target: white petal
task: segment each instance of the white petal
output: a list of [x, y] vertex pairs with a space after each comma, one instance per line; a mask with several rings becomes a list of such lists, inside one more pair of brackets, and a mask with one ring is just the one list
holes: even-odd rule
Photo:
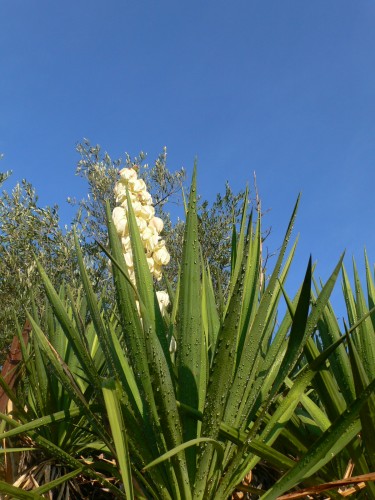
[[165, 242], [162, 240], [164, 244], [163, 246], [160, 246], [160, 241], [158, 245], [159, 248], [158, 248], [154, 251], [153, 256], [155, 263], [159, 265], [165, 265], [169, 263], [170, 259], [170, 255], [166, 249], [165, 246]]
[[163, 231], [164, 224], [162, 219], [158, 217], [153, 217], [149, 222], [149, 227], [154, 227], [158, 233], [161, 233], [162, 229]]
[[122, 236], [126, 234], [128, 229], [127, 225], [127, 217], [125, 209], [122, 207], [115, 207], [112, 213], [112, 218], [118, 234]]
[[146, 190], [146, 185], [142, 178], [140, 179], [133, 178], [129, 180], [129, 184], [130, 190], [137, 193], [142, 191]]
[[125, 167], [118, 173], [120, 173], [120, 177], [126, 181], [137, 179], [137, 173], [135, 169], [127, 167]]

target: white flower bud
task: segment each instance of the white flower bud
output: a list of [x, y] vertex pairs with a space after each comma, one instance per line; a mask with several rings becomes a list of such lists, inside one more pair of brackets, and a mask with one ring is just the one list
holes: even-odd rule
[[128, 268], [133, 268], [134, 262], [133, 264], [133, 259], [132, 252], [129, 251], [129, 252], [124, 253], [124, 257], [126, 264]]
[[165, 291], [157, 291], [156, 293], [160, 309], [162, 315], [163, 317], [165, 313], [167, 308], [170, 303], [170, 301], [168, 293]]
[[148, 191], [144, 190], [138, 195], [143, 204], [147, 205], [151, 205], [152, 203], [152, 197], [150, 193]]
[[149, 222], [149, 227], [152, 227], [156, 229], [157, 233], [161, 233], [161, 232], [163, 229], [164, 225], [162, 219], [158, 217], [153, 217]]
[[173, 335], [172, 335], [169, 348], [169, 352], [171, 353], [175, 353], [177, 350], [177, 344], [175, 339]]
[[143, 231], [141, 235], [141, 239], [144, 241], [146, 241], [151, 238], [155, 234], [153, 229], [149, 227], [146, 227]]
[[140, 314], [140, 304], [138, 300], [136, 300], [136, 305], [139, 316]]
[[126, 180], [124, 181], [129, 181], [135, 179], [137, 179], [137, 173], [135, 169], [127, 167], [125, 167], [119, 172], [122, 179]]
[[126, 200], [126, 186], [123, 182], [119, 181], [120, 182], [117, 182], [114, 189], [114, 193], [116, 197], [116, 203], [121, 203], [125, 198]]
[[152, 257], [146, 257], [146, 258], [150, 272], [151, 273], [155, 272], [154, 271], [154, 261]]
[[[115, 201], [118, 203], [120, 203], [121, 207], [123, 207], [127, 212], [128, 208], [128, 205], [126, 195], [123, 197], [119, 197], [119, 201]], [[133, 203], [138, 202], [136, 195], [130, 191], [128, 192], [133, 207]], [[134, 211], [134, 206], [133, 209]]]
[[142, 205], [141, 202], [132, 200], [132, 207], [134, 212], [136, 216], [140, 213], [142, 209]]
[[141, 191], [147, 190], [145, 182], [141, 179], [139, 179], [133, 178], [129, 180], [129, 189], [136, 193], [143, 192]]
[[134, 268], [128, 268], [128, 273], [130, 281], [132, 282], [134, 286], [136, 285], [136, 281], [135, 276]]
[[116, 228], [117, 233], [121, 236], [123, 236], [127, 234], [128, 228], [127, 219], [127, 215], [125, 209], [122, 207], [115, 207], [112, 213], [112, 216], [113, 222]]
[[131, 243], [130, 236], [126, 236], [121, 238], [122, 250], [123, 248], [124, 253], [129, 252], [127, 251], [131, 250]]
[[[166, 249], [164, 240], [162, 240], [159, 244], [157, 249], [153, 252], [153, 257], [156, 264], [161, 265], [165, 265], [169, 263], [170, 259], [170, 255]], [[163, 243], [162, 247], [161, 243]]]
[[137, 224], [139, 229], [141, 233], [147, 228], [147, 223], [144, 219], [140, 217], [136, 217]]
[[[157, 246], [159, 242], [159, 238], [160, 239], [156, 231], [150, 237], [146, 239], [145, 237], [144, 242], [145, 249], [147, 253], [151, 254]], [[150, 228], [146, 228], [149, 230], [151, 229], [152, 232], [152, 229]]]
[[159, 281], [161, 280], [162, 276], [162, 271], [161, 266], [160, 266], [155, 263], [154, 265], [154, 269], [153, 274], [156, 280]]
[[154, 217], [155, 211], [154, 207], [150, 205], [141, 205], [142, 208], [141, 209], [138, 214], [138, 215], [142, 217], [147, 221], [148, 221]]

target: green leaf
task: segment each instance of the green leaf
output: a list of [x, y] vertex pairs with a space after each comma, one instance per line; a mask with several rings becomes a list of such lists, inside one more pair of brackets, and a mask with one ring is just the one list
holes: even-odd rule
[[[147, 389], [151, 397], [147, 402], [151, 403], [152, 427], [149, 431], [151, 440], [156, 441], [160, 452], [164, 452], [169, 448], [180, 445], [182, 441], [182, 431], [179, 419], [179, 414], [176, 403], [175, 390], [172, 378], [172, 370], [165, 330], [152, 280], [141, 241], [139, 231], [131, 205], [130, 199], [128, 199], [128, 206], [129, 228], [132, 245], [134, 266], [137, 280], [137, 296], [139, 303], [140, 315], [142, 319], [142, 332], [139, 332], [143, 346], [145, 359], [148, 365], [148, 381], [142, 380], [143, 384], [150, 384]], [[172, 494], [178, 499], [179, 492], [189, 498], [189, 480], [187, 473], [186, 462], [183, 457], [178, 460], [172, 460], [173, 469], [166, 463], [165, 468], [169, 477], [169, 482]], [[117, 242], [111, 240], [114, 256], [117, 257]], [[129, 313], [124, 308], [124, 314]], [[143, 425], [148, 426], [145, 421]], [[155, 449], [155, 453], [159, 450]]]
[[114, 379], [108, 379], [103, 382], [102, 389], [110, 426], [117, 454], [117, 458], [125, 491], [125, 498], [130, 500], [134, 498], [130, 458], [127, 437], [127, 433], [123, 419], [121, 409]]
[[54, 370], [65, 389], [75, 402], [77, 406], [83, 410], [87, 418], [91, 423], [98, 434], [111, 450], [112, 446], [108, 434], [95, 414], [91, 410], [89, 405], [76, 382], [68, 367], [57, 352], [52, 346], [43, 333], [35, 321], [29, 316], [33, 329], [33, 331], [36, 335], [39, 343], [44, 352], [47, 356]]
[[224, 451], [222, 446], [218, 441], [208, 438], [200, 437], [202, 438], [196, 438], [180, 445], [171, 450], [159, 457], [155, 460], [143, 468], [143, 472], [150, 468], [155, 466], [172, 457], [184, 450], [188, 448], [196, 445], [202, 443], [209, 443], [213, 445], [218, 455], [218, 462], [221, 463], [223, 458]]
[[[367, 285], [368, 303], [370, 309], [371, 309], [375, 307], [375, 285], [373, 276], [370, 269], [370, 266], [366, 251], [365, 252], [365, 258], [366, 280]], [[375, 315], [374, 313], [371, 317], [372, 322], [375, 329]]]
[[[298, 404], [303, 398], [304, 392], [319, 370], [324, 366], [325, 362], [332, 354], [345, 340], [347, 336], [343, 336], [330, 346], [324, 351], [312, 362], [301, 370], [293, 382], [286, 377], [286, 383], [291, 389], [278, 406], [266, 425], [260, 436], [263, 442], [271, 445], [281, 432], [286, 423], [291, 419]], [[325, 416], [324, 423], [325, 431], [329, 426], [329, 421]]]
[[112, 376], [114, 375], [116, 362], [114, 358], [114, 351], [111, 347], [109, 333], [99, 308], [98, 303], [91, 284], [85, 267], [81, 250], [75, 229], [74, 232], [74, 239], [78, 264], [88, 306], [94, 326], [97, 335], [102, 349], [107, 361], [107, 365], [110, 373]]
[[[249, 445], [249, 450], [253, 453], [281, 470], [286, 470], [292, 467], [295, 463], [293, 460], [267, 445], [257, 439], [253, 439]], [[233, 443], [241, 446], [246, 441], [247, 435], [246, 433], [238, 429], [234, 428], [223, 422], [220, 422], [220, 435], [221, 439], [227, 439]], [[188, 413], [197, 419], [202, 420], [203, 416], [202, 412], [200, 412], [178, 402], [178, 406], [184, 411]]]
[[11, 485], [10, 484], [0, 480], [0, 492], [8, 495], [12, 498], [19, 500], [44, 500], [44, 497], [40, 496], [38, 493], [26, 491]]
[[[235, 225], [233, 227], [232, 245], [231, 254], [231, 277], [229, 285], [228, 301], [227, 304], [229, 305], [230, 298], [232, 295], [242, 264], [242, 260], [244, 252], [245, 247], [246, 227], [247, 216], [248, 200], [248, 188], [246, 188], [243, 204], [240, 228], [239, 235], [237, 236]], [[248, 227], [251, 228], [252, 224], [252, 214], [249, 220]]]
[[[256, 430], [263, 422], [265, 412], [270, 405], [276, 393], [295, 363], [302, 349], [306, 333], [306, 326], [308, 315], [310, 301], [311, 279], [311, 274], [312, 266], [310, 257], [294, 316], [286, 350], [284, 355], [273, 386], [266, 400], [262, 401], [264, 406], [257, 420], [248, 433], [246, 440], [242, 446], [237, 449], [236, 456], [228, 470], [227, 491], [240, 481], [243, 476], [250, 467], [252, 461], [252, 457], [248, 455], [248, 446], [255, 435]], [[276, 439], [279, 419], [282, 426], [284, 410], [280, 415], [276, 414], [274, 422], [271, 418], [269, 426], [265, 430], [265, 439], [272, 430], [276, 431], [275, 437]], [[285, 421], [292, 415], [286, 412]], [[270, 439], [269, 443], [273, 443], [273, 439]], [[255, 459], [254, 465], [259, 460]], [[244, 455], [248, 459], [243, 459]], [[294, 401], [295, 405], [298, 401]], [[276, 424], [276, 429], [273, 428]]]
[[[362, 437], [366, 452], [366, 457], [368, 461], [370, 470], [374, 470], [375, 466], [375, 445], [373, 437], [374, 437], [375, 425], [375, 398], [374, 394], [371, 394], [363, 406], [360, 412], [360, 417], [362, 429]], [[369, 383], [369, 380], [362, 362], [352, 341], [348, 335], [349, 356], [352, 367], [354, 381], [357, 395], [360, 395]], [[367, 332], [371, 335], [373, 332]]]
[[[202, 383], [201, 372], [205, 372], [206, 367], [202, 365], [202, 350], [205, 340], [202, 327], [201, 304], [200, 257], [200, 252], [198, 240], [198, 222], [196, 208], [196, 165], [194, 165], [184, 237], [180, 277], [177, 319], [177, 352], [176, 361], [178, 376], [178, 399], [185, 404], [197, 409], [202, 409], [205, 395], [205, 388]], [[182, 424], [184, 441], [188, 441], [197, 437], [197, 422], [186, 415], [182, 415]], [[190, 480], [193, 485], [196, 471], [196, 447], [188, 449], [186, 455]]]
[[[72, 409], [63, 410], [50, 415], [39, 418], [34, 419], [24, 424], [20, 424], [16, 427], [0, 434], [0, 439], [5, 439], [9, 437], [16, 436], [22, 433], [27, 433], [31, 431], [46, 425], [57, 422], [61, 420], [65, 420], [73, 418], [79, 415], [83, 414], [83, 409], [76, 407]], [[4, 419], [4, 414], [0, 414], [0, 419]]]
[[0, 448], [0, 454], [13, 453], [21, 453], [27, 451], [35, 451], [35, 448], [33, 447], [21, 447], [19, 448]]
[[83, 471], [84, 471], [85, 467], [83, 465], [82, 467], [74, 470], [62, 476], [39, 487], [34, 490], [35, 493], [42, 494], [47, 492], [59, 486], [67, 481], [76, 477]]
[[92, 384], [99, 390], [100, 388], [100, 382], [98, 374], [92, 361], [80, 336], [66, 310], [62, 301], [56, 292], [42, 266], [36, 261], [40, 275], [41, 275], [46, 293], [54, 312], [63, 329], [66, 336], [77, 357], [80, 362], [83, 369], [90, 379]]
[[[107, 254], [111, 258], [113, 275], [117, 298], [117, 303], [122, 330], [127, 349], [129, 356], [130, 362], [142, 399], [145, 404], [144, 421], [145, 431], [149, 445], [157, 450], [159, 446], [164, 452], [166, 447], [162, 431], [160, 427], [158, 414], [155, 402], [148, 361], [148, 357], [144, 333], [137, 307], [135, 295], [136, 291], [129, 279], [121, 245], [112, 220], [109, 203], [107, 203], [106, 210], [110, 250]], [[156, 425], [159, 430], [155, 433], [155, 427]]]
[[[361, 343], [361, 359], [370, 380], [375, 379], [375, 341], [374, 328], [370, 317], [367, 317], [361, 324], [359, 327], [363, 332], [359, 339]], [[353, 268], [355, 285], [356, 301], [356, 308], [357, 318], [362, 318], [368, 311], [368, 307], [365, 300], [364, 294], [354, 259], [353, 260]]]
[[[267, 345], [273, 332], [273, 324], [271, 323], [279, 298], [280, 291], [279, 280], [280, 271], [293, 226], [299, 201], [299, 197], [292, 214], [276, 264], [265, 291], [261, 295], [259, 305], [254, 295], [252, 302], [254, 311], [250, 313], [245, 305], [244, 306], [242, 315], [248, 315], [249, 319], [245, 323], [242, 331], [237, 354], [237, 370], [227, 402], [226, 421], [235, 426], [240, 422], [246, 426], [247, 419], [257, 399], [261, 388], [265, 389], [263, 380], [275, 364], [278, 351], [270, 350]], [[253, 252], [249, 256], [247, 260], [251, 259], [251, 263], [246, 263], [245, 288], [245, 295], [249, 296], [249, 289], [258, 286], [255, 276], [260, 274], [260, 227], [258, 222], [254, 243], [252, 243]], [[286, 273], [289, 268], [293, 255], [295, 246], [293, 246], [286, 263], [285, 270], [282, 274], [281, 281], [285, 279]], [[253, 368], [249, 375], [249, 365]], [[279, 339], [278, 347], [283, 342]], [[284, 328], [282, 331], [285, 335], [287, 332]], [[258, 365], [262, 362], [262, 368]]]
[[128, 213], [129, 231], [132, 248], [134, 267], [137, 284], [137, 291], [139, 295], [139, 299], [147, 310], [149, 319], [162, 347], [166, 361], [167, 361], [170, 373], [172, 373], [172, 369], [169, 350], [166, 333], [153, 283], [153, 279], [147, 263], [145, 251], [141, 240], [140, 233], [135, 216], [130, 198], [127, 191]]
[[273, 499], [292, 488], [304, 479], [309, 477], [319, 470], [352, 441], [352, 440], [358, 433], [361, 427], [358, 418], [359, 413], [368, 398], [375, 389], [375, 379], [366, 388], [361, 394], [333, 424], [322, 435], [310, 448], [297, 464], [291, 469], [280, 479], [275, 484], [266, 494], [262, 496], [262, 500], [269, 499]]
[[216, 306], [215, 299], [211, 277], [209, 268], [207, 263], [207, 267], [203, 265], [202, 272], [202, 321], [206, 339], [207, 353], [211, 352], [212, 353], [217, 340], [217, 336], [220, 326], [220, 320]]
[[289, 337], [288, 346], [273, 387], [272, 393], [275, 394], [285, 379], [287, 375], [294, 366], [300, 355], [307, 337], [312, 332], [307, 327], [311, 289], [312, 267], [312, 262], [310, 257], [300, 296], [297, 305], [292, 321], [292, 326]]
[[[330, 361], [330, 365], [336, 381], [340, 381], [340, 390], [347, 404], [351, 403], [355, 398], [355, 392], [354, 385], [350, 363], [345, 347], [342, 344], [334, 353]], [[332, 308], [331, 304], [328, 302], [318, 323], [318, 330], [322, 340], [324, 348], [337, 340], [342, 335], [338, 323], [335, 313]], [[318, 290], [316, 282], [314, 287]]]
[[[153, 328], [146, 309], [142, 303], [140, 303], [140, 308], [146, 334], [146, 343], [148, 355], [150, 362], [150, 372], [154, 389], [155, 401], [158, 406], [158, 410], [160, 419], [163, 423], [162, 433], [168, 447], [173, 448], [182, 444], [182, 432], [173, 383], [162, 348]], [[187, 465], [184, 455], [176, 459], [172, 460], [173, 468], [177, 481], [174, 480], [171, 486], [174, 488], [173, 495], [176, 496], [178, 491], [187, 499], [191, 498]]]
[[[32, 430], [28, 432], [39, 447], [43, 449], [50, 456], [52, 456], [66, 464], [74, 469], [82, 468], [82, 463], [76, 459], [60, 447], [56, 445], [36, 432]], [[99, 483], [117, 495], [122, 495], [121, 491], [109, 481], [108, 481], [99, 473], [87, 466], [85, 469], [85, 474], [99, 482]], [[14, 419], [7, 415], [1, 414], [1, 419], [7, 422], [8, 425], [15, 428], [21, 425]], [[22, 497], [16, 496], [17, 499]], [[1, 481], [0, 484], [0, 492], [1, 488]]]

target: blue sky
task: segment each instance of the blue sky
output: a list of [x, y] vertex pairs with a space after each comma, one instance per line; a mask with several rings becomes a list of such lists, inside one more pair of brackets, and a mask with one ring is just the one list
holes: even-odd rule
[[68, 196], [83, 197], [84, 185], [74, 174], [76, 162], [75, 144], [85, 137], [100, 145], [114, 157], [146, 151], [151, 162], [166, 144], [171, 170], [184, 166], [190, 176], [194, 159], [198, 156], [200, 193], [211, 200], [228, 179], [235, 191], [250, 183], [255, 169], [264, 208], [271, 208], [264, 223], [273, 227], [272, 237], [268, 241], [271, 250], [277, 247], [298, 193], [303, 191], [296, 231], [301, 234], [295, 267], [299, 282], [310, 252], [318, 263], [318, 273], [325, 279], [346, 247], [348, 267], [352, 254], [361, 262], [364, 245], [374, 259], [375, 112], [375, 2], [367, 0], [295, 0], [173, 1], [81, 0], [70, 2], [3, 0], [0, 7], [0, 151], [6, 156], [0, 165], [2, 170], [13, 169], [13, 179], [5, 187], [24, 177], [36, 186], [42, 204], [60, 204], [63, 222], [69, 222], [71, 213], [65, 201]]

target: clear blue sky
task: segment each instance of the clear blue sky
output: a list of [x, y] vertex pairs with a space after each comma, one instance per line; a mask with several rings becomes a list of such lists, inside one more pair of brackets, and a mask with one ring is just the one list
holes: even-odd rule
[[228, 180], [235, 190], [252, 183], [252, 172], [256, 171], [263, 207], [272, 209], [266, 220], [273, 228], [273, 236], [269, 241], [271, 248], [277, 246], [298, 192], [303, 194], [296, 231], [301, 233], [295, 269], [300, 276], [310, 253], [318, 263], [318, 274], [326, 278], [343, 249], [347, 249], [347, 265], [353, 253], [360, 262], [365, 244], [371, 259], [375, 257], [374, 215], [375, 155], [375, 2], [371, 0], [259, 0], [227, 1], [125, 0], [53, 2], [49, 0], [2, 0], [0, 7], [0, 150], [6, 156], [0, 165], [2, 170], [13, 169], [13, 182], [25, 177], [36, 186], [42, 204], [58, 203], [67, 222], [71, 214], [65, 202], [67, 196], [83, 196], [83, 183], [74, 176], [76, 160], [75, 144], [85, 137], [103, 146], [113, 157], [147, 151], [151, 162], [166, 144], [168, 148], [170, 168], [185, 166], [190, 176], [194, 157], [199, 161], [199, 189], [204, 197], [212, 198]]

